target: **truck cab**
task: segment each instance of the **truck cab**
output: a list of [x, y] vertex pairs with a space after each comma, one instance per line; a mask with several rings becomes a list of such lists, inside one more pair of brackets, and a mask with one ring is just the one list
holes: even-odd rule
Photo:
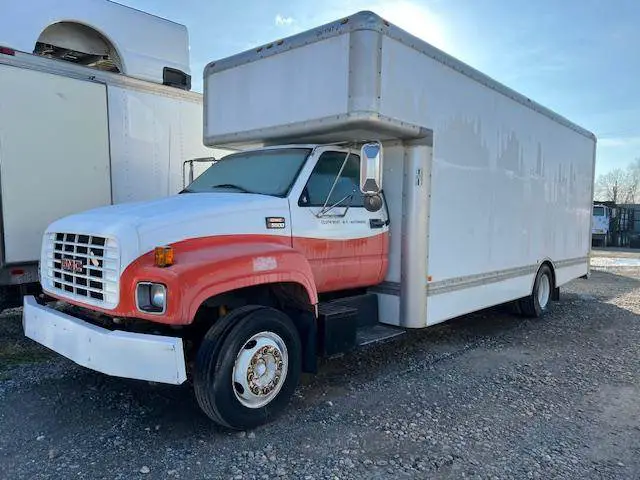
[[309, 263], [318, 293], [372, 286], [380, 283], [386, 274], [388, 241], [387, 236], [387, 218], [384, 209], [373, 212], [366, 210], [364, 203], [365, 196], [360, 189], [360, 152], [333, 146], [303, 145], [290, 145], [234, 154], [212, 167], [181, 193], [198, 197], [197, 202], [217, 201], [220, 194], [236, 199], [249, 216], [252, 204], [260, 206], [249, 223], [243, 215], [241, 228], [230, 219], [226, 226], [238, 241], [243, 237], [266, 236], [265, 242], [282, 242], [300, 252]]
[[[256, 424], [269, 412], [263, 408], [290, 382], [296, 383], [301, 370], [314, 371], [318, 348], [331, 354], [353, 347], [357, 319], [353, 309], [335, 304], [330, 321], [337, 340], [317, 331], [316, 320], [321, 297], [346, 298], [370, 305], [371, 320], [377, 321], [375, 300], [363, 290], [382, 282], [388, 270], [389, 220], [381, 190], [381, 146], [371, 142], [359, 148], [337, 145], [287, 145], [236, 152], [217, 161], [180, 193], [169, 198], [103, 207], [64, 218], [48, 226], [42, 246], [41, 279], [44, 293], [71, 306], [72, 315], [59, 313], [30, 297], [25, 300], [25, 333], [84, 365], [112, 375], [178, 384], [192, 376], [204, 411], [221, 423], [236, 427]], [[223, 392], [210, 390], [212, 349], [227, 352], [209, 338], [211, 325], [237, 328], [236, 322], [249, 328], [238, 332], [235, 359], [228, 360], [236, 378], [224, 384]], [[221, 412], [210, 396], [233, 394], [232, 408]], [[92, 339], [82, 347], [74, 338], [81, 331]], [[66, 325], [62, 335], [53, 331], [62, 324]]]
[[[190, 324], [202, 302], [218, 293], [273, 282], [293, 282], [304, 286], [310, 304], [315, 304], [318, 294], [367, 287], [380, 283], [387, 272], [388, 220], [384, 207], [371, 211], [365, 208], [365, 196], [360, 190], [360, 153], [336, 146], [291, 145], [236, 153], [225, 157], [213, 165], [178, 195], [150, 202], [140, 202], [96, 209], [62, 219], [48, 227], [43, 248], [42, 282], [46, 293], [67, 295], [76, 304], [88, 303], [113, 315], [124, 317], [141, 317], [169, 325]], [[145, 305], [146, 293], [135, 285], [144, 280], [146, 288], [164, 288], [163, 303]], [[164, 263], [175, 268], [158, 269], [157, 254], [173, 258]], [[210, 275], [211, 270], [217, 272], [215, 282], [207, 281], [200, 275]], [[86, 269], [76, 257], [90, 260]], [[194, 284], [208, 284], [201, 290], [191, 289]], [[110, 263], [112, 256], [120, 261]]]

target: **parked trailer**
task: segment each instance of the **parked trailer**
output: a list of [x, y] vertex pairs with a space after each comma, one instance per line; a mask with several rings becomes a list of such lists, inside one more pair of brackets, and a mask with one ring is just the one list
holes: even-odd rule
[[[43, 240], [41, 281], [47, 293], [76, 308], [67, 314], [27, 298], [24, 304], [25, 335], [84, 366], [110, 375], [176, 384], [192, 379], [199, 404], [212, 420], [232, 428], [250, 428], [269, 420], [284, 408], [295, 389], [301, 371], [315, 372], [317, 356], [336, 354], [498, 304], [515, 301], [524, 315], [541, 316], [564, 284], [588, 273], [595, 142], [594, 135], [366, 11], [327, 25], [214, 63], [205, 69], [204, 143], [242, 149], [215, 163], [180, 195], [157, 201], [99, 209], [59, 220], [48, 228]], [[67, 253], [68, 244], [92, 252], [91, 256]], [[79, 281], [86, 276], [97, 282], [90, 291]], [[109, 278], [95, 277], [93, 272], [111, 271]]]
[[182, 188], [182, 163], [193, 157], [211, 156], [216, 153], [202, 144], [202, 94], [190, 92], [188, 39], [186, 27], [108, 1], [42, 0], [36, 1], [4, 0], [0, 17], [0, 186], [1, 217], [0, 228], [0, 309], [21, 304], [20, 294], [37, 288], [41, 238], [46, 228], [52, 221], [73, 213], [108, 204], [154, 199], [176, 193]]

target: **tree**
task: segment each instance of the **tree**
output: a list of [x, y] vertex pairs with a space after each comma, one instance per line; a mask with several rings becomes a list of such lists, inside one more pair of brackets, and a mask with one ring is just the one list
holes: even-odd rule
[[638, 194], [638, 190], [640, 189], [640, 158], [636, 158], [629, 166], [628, 168], [630, 179], [630, 184], [631, 201], [626, 203], [636, 203]]
[[640, 158], [638, 158], [625, 169], [617, 168], [599, 176], [596, 182], [595, 189], [595, 199], [598, 201], [610, 201], [616, 204], [631, 204], [635, 203], [638, 196], [638, 190], [640, 187]]

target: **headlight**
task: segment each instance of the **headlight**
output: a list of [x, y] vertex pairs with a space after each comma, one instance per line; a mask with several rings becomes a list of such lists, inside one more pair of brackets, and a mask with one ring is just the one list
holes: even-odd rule
[[141, 311], [148, 313], [161, 314], [166, 311], [167, 299], [167, 292], [165, 286], [161, 284], [148, 282], [142, 282], [137, 284], [136, 293], [136, 298], [137, 308]]
[[156, 284], [151, 285], [150, 293], [151, 305], [157, 308], [164, 309], [166, 302], [166, 290], [164, 285]]

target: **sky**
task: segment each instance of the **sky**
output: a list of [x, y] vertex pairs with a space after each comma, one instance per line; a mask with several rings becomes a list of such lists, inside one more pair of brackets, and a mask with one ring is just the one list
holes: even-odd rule
[[182, 23], [190, 29], [191, 61], [194, 90], [201, 91], [203, 67], [210, 62], [315, 27], [361, 10], [370, 10], [477, 69], [595, 133], [598, 139], [596, 173], [601, 174], [618, 167], [624, 168], [640, 154], [640, 0], [386, 0], [292, 0], [284, 1], [252, 0], [119, 0], [117, 2]]

